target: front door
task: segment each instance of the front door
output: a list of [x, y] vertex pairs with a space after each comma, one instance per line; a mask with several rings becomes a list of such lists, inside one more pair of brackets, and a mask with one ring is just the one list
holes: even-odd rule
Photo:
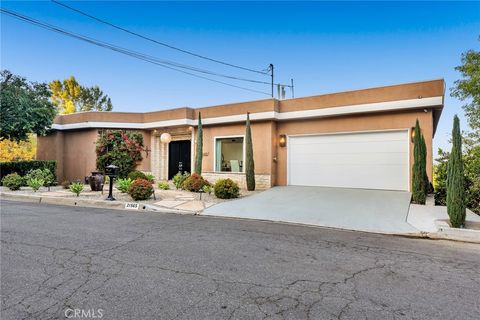
[[173, 141], [169, 143], [169, 161], [168, 180], [172, 179], [174, 175], [175, 175], [179, 172], [183, 172], [185, 171], [190, 172], [191, 168], [191, 140], [182, 140], [180, 141]]

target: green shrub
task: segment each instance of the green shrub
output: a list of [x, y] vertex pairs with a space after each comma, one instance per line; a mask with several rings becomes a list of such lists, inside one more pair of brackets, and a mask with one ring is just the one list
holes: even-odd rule
[[45, 181], [43, 185], [48, 187], [52, 186], [55, 182], [55, 178], [52, 172], [48, 169], [33, 169], [24, 177], [25, 181], [27, 181], [31, 179], [36, 179]]
[[16, 173], [22, 176], [26, 175], [29, 171], [37, 169], [48, 169], [54, 176], [54, 182], [56, 179], [55, 174], [57, 165], [56, 161], [44, 160], [31, 160], [27, 161], [20, 161], [4, 162], [0, 162], [0, 179], [7, 175], [12, 173]]
[[467, 207], [473, 211], [474, 212], [480, 215], [480, 176], [479, 176], [473, 181], [469, 181], [469, 185], [467, 189], [465, 190], [467, 191], [466, 196], [466, 201]]
[[80, 194], [84, 189], [84, 187], [83, 183], [79, 182], [73, 182], [69, 187], [70, 191], [76, 194], [77, 198]]
[[150, 173], [146, 173], [145, 176], [146, 176], [146, 180], [150, 181], [153, 184], [155, 181], [155, 177], [154, 175]]
[[134, 181], [128, 190], [128, 194], [136, 201], [141, 200], [145, 200], [149, 199], [152, 195], [154, 191], [153, 187], [150, 181], [149, 181], [145, 179], [141, 179], [139, 178]]
[[[480, 145], [478, 146], [471, 147], [467, 145], [463, 154], [465, 175], [465, 199], [466, 207], [480, 216], [480, 167], [476, 166], [480, 161], [477, 159], [480, 154]], [[437, 163], [434, 167], [434, 186], [435, 190], [434, 194], [435, 200], [435, 205], [446, 206], [446, 197], [447, 193], [446, 189], [447, 183], [447, 169], [450, 153], [446, 152], [441, 149], [438, 149], [439, 158], [435, 159]]]
[[61, 187], [62, 185], [63, 189], [69, 189], [69, 188], [71, 184], [71, 182], [67, 180], [65, 180], [61, 182]]
[[434, 199], [435, 205], [440, 206], [446, 206], [446, 188], [444, 187], [440, 187], [442, 188], [437, 188], [434, 193]]
[[27, 180], [27, 185], [35, 191], [33, 192], [35, 192], [41, 188], [44, 184], [44, 180], [43, 179], [35, 178], [31, 178]]
[[182, 187], [185, 190], [193, 192], [197, 192], [201, 190], [205, 185], [210, 185], [208, 181], [206, 180], [201, 176], [195, 173], [194, 173], [184, 180]]
[[119, 173], [119, 177], [126, 178], [131, 171], [135, 168], [136, 164], [128, 154], [119, 150], [115, 150], [101, 156], [97, 156], [96, 166], [100, 172], [105, 172], [105, 167], [111, 164], [118, 166]]
[[237, 183], [230, 179], [220, 179], [215, 183], [214, 190], [215, 196], [221, 199], [226, 199], [237, 198], [239, 195], [239, 187]]
[[116, 186], [118, 190], [122, 193], [126, 193], [132, 184], [133, 182], [133, 180], [129, 178], [120, 178], [116, 180]]
[[166, 181], [160, 181], [158, 184], [158, 188], [162, 190], [169, 190], [170, 188], [169, 183]]
[[140, 178], [141, 179], [148, 180], [147, 175], [140, 171], [136, 170], [134, 171], [133, 171], [128, 174], [128, 178], [129, 178], [133, 181]]
[[202, 189], [204, 193], [211, 194], [212, 190], [212, 187], [209, 185], [204, 185]]
[[173, 181], [177, 190], [180, 189], [182, 189], [184, 181], [191, 175], [187, 172], [184, 172], [183, 174], [180, 172], [179, 172], [173, 177]]
[[23, 179], [19, 174], [15, 173], [11, 173], [3, 177], [2, 181], [2, 185], [9, 188], [11, 190], [19, 190], [22, 185], [23, 185]]

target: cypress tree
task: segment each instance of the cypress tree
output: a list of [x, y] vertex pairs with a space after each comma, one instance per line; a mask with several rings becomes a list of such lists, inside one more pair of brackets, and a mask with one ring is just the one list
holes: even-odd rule
[[464, 227], [466, 214], [465, 197], [465, 188], [464, 171], [462, 155], [461, 137], [459, 119], [457, 115], [455, 115], [452, 133], [452, 148], [448, 162], [447, 173], [447, 210], [452, 228]]
[[418, 119], [417, 118], [414, 133], [414, 162], [413, 166], [412, 189], [412, 202], [419, 204], [425, 204], [426, 197], [425, 176], [425, 169], [422, 143], [422, 139], [420, 127]]
[[421, 135], [421, 139], [422, 153], [421, 162], [422, 166], [422, 170], [424, 174], [424, 179], [425, 195], [428, 195], [429, 187], [429, 181], [426, 168], [426, 163], [427, 149], [425, 139], [422, 133]]
[[255, 190], [255, 177], [254, 168], [253, 149], [251, 132], [249, 114], [247, 111], [246, 130], [245, 140], [246, 146], [245, 171], [246, 177], [247, 190], [251, 191]]
[[194, 172], [198, 174], [199, 175], [201, 175], [202, 171], [203, 150], [203, 131], [201, 119], [201, 114], [199, 111], [198, 118], [197, 139], [196, 143], [195, 156], [195, 167]]

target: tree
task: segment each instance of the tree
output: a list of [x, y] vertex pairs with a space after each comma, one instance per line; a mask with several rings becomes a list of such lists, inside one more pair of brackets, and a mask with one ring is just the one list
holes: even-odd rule
[[[466, 138], [462, 138], [463, 160], [465, 180], [465, 207], [480, 215], [480, 145], [471, 146]], [[439, 157], [435, 159], [436, 163], [434, 169], [435, 205], [439, 205], [446, 206], [447, 175], [447, 171], [450, 153], [446, 152], [439, 148], [438, 151]]]
[[[455, 81], [454, 85], [451, 89], [451, 96], [464, 101], [468, 100], [469, 102], [463, 106], [469, 126], [473, 129], [473, 132], [465, 132], [462, 141], [462, 153], [465, 185], [465, 206], [480, 215], [480, 109], [480, 51], [470, 50], [462, 54], [462, 65], [454, 68], [461, 73], [462, 79]], [[440, 149], [438, 153], [440, 156], [436, 161], [437, 163], [434, 168], [435, 192], [435, 203], [441, 205], [446, 205], [447, 168], [451, 154]]]
[[462, 79], [456, 80], [452, 89], [451, 87], [451, 96], [460, 99], [461, 101], [470, 100], [470, 102], [466, 103], [463, 108], [467, 117], [469, 126], [473, 129], [474, 135], [479, 139], [480, 121], [480, 51], [468, 50], [462, 54], [461, 61], [461, 65], [456, 67], [455, 70], [461, 72]]
[[193, 171], [199, 175], [201, 175], [202, 171], [203, 151], [203, 131], [201, 117], [201, 113], [199, 112], [198, 118], [197, 139], [196, 143], [195, 164], [195, 171]]
[[426, 165], [427, 150], [425, 138], [424, 137], [422, 133], [421, 136], [422, 156], [421, 158], [422, 168], [423, 166], [422, 170], [424, 174], [424, 180], [425, 194], [427, 195], [429, 192], [430, 186], [430, 182], [427, 174]]
[[416, 122], [414, 134], [414, 162], [413, 166], [412, 189], [412, 199], [413, 203], [421, 204], [425, 204], [426, 196], [425, 175], [426, 163], [426, 159], [425, 155], [423, 151], [422, 136], [418, 119], [417, 118]]
[[85, 87], [82, 87], [81, 99], [80, 104], [80, 111], [111, 111], [113, 108], [111, 100], [108, 96], [104, 94], [102, 90], [98, 86], [94, 86], [89, 88]]
[[43, 83], [28, 82], [25, 78], [12, 74], [10, 71], [4, 70], [1, 72], [0, 95], [0, 107], [1, 111], [0, 128], [0, 138], [16, 141], [26, 141], [31, 133], [43, 136], [47, 133], [53, 122], [56, 113], [55, 108], [50, 101], [50, 92], [47, 85]]
[[455, 115], [452, 133], [452, 148], [448, 162], [447, 175], [447, 211], [453, 228], [463, 227], [466, 215], [465, 198], [465, 188], [464, 171], [462, 155], [461, 137], [459, 119], [457, 115]]
[[52, 92], [51, 98], [54, 104], [57, 108], [57, 112], [60, 114], [68, 114], [77, 112], [80, 108], [81, 104], [82, 88], [73, 76], [70, 76], [69, 78], [62, 81], [58, 80], [54, 80], [49, 83], [49, 86]]
[[0, 138], [0, 162], [5, 162], [27, 160], [34, 160], [36, 153], [36, 141], [35, 137], [30, 133], [28, 139], [25, 141], [17, 141]]
[[72, 76], [62, 81], [58, 80], [51, 81], [49, 85], [52, 92], [51, 98], [57, 108], [58, 114], [68, 114], [77, 112], [94, 111], [111, 111], [113, 108], [111, 100], [98, 86], [89, 87], [81, 86], [73, 76]]
[[252, 137], [251, 133], [249, 113], [247, 113], [246, 128], [246, 136], [245, 134], [246, 145], [245, 169], [247, 189], [249, 191], [255, 190], [255, 176], [254, 167], [253, 150]]

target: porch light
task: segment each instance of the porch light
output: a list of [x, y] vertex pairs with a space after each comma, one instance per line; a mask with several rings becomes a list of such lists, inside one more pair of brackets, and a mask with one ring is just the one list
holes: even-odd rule
[[281, 134], [279, 138], [279, 146], [281, 147], [285, 147], [286, 145], [286, 136], [285, 134]]
[[168, 133], [162, 133], [160, 137], [160, 141], [163, 143], [167, 144], [171, 142], [171, 135]]
[[414, 142], [415, 134], [415, 127], [412, 127], [411, 130], [411, 140], [412, 144]]

